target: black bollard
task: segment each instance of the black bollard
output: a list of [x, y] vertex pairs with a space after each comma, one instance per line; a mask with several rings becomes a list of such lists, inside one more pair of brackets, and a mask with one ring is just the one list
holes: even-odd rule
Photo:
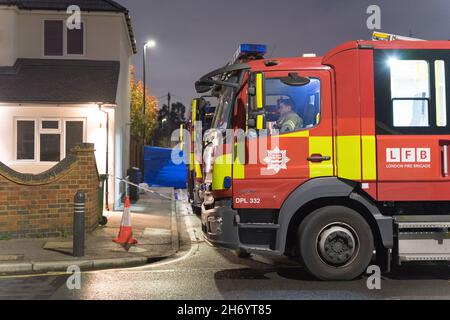
[[73, 232], [73, 257], [84, 257], [85, 237], [85, 203], [86, 197], [84, 192], [78, 191], [75, 196], [74, 203], [74, 209]]

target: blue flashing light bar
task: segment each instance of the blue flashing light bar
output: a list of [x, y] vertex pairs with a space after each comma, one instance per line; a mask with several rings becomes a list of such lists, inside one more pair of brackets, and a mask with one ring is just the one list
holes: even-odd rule
[[231, 62], [231, 64], [235, 63], [237, 60], [246, 56], [254, 55], [263, 56], [267, 53], [267, 46], [262, 44], [241, 44], [235, 54]]
[[267, 45], [257, 44], [241, 44], [239, 48], [239, 52], [242, 54], [259, 54], [263, 55], [267, 53]]

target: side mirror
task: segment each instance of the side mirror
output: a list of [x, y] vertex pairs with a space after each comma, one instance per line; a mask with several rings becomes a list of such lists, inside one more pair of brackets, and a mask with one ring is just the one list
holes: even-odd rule
[[198, 81], [198, 82], [195, 83], [195, 88], [197, 93], [202, 94], [200, 93], [205, 93], [211, 90], [212, 86], [203, 82]]
[[282, 83], [283, 83], [290, 86], [303, 86], [308, 84], [311, 82], [310, 78], [301, 76], [297, 73], [288, 73], [290, 74], [286, 77], [280, 79]]

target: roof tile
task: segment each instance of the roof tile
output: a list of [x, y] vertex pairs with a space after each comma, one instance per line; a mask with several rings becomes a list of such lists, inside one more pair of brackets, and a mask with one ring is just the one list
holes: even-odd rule
[[12, 102], [23, 103], [28, 102], [51, 103], [93, 103], [98, 102], [115, 104], [118, 85], [118, 81], [120, 69], [120, 61], [63, 60], [33, 59], [18, 59], [13, 67], [4, 67], [0, 68], [0, 101], [5, 102]]

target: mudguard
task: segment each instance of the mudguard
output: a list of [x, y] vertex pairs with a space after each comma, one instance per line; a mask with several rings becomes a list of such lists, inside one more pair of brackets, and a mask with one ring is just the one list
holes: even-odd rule
[[376, 206], [370, 200], [355, 192], [357, 186], [357, 182], [336, 178], [338, 177], [324, 177], [310, 180], [294, 190], [286, 200], [280, 210], [278, 223], [280, 227], [278, 234], [277, 232], [276, 251], [285, 252], [286, 246], [287, 235], [290, 223], [295, 214], [305, 205], [310, 202], [321, 198], [340, 197], [346, 197], [358, 202], [366, 208], [371, 214], [378, 227], [383, 245], [387, 248], [393, 248], [393, 219], [390, 217], [383, 216]]

